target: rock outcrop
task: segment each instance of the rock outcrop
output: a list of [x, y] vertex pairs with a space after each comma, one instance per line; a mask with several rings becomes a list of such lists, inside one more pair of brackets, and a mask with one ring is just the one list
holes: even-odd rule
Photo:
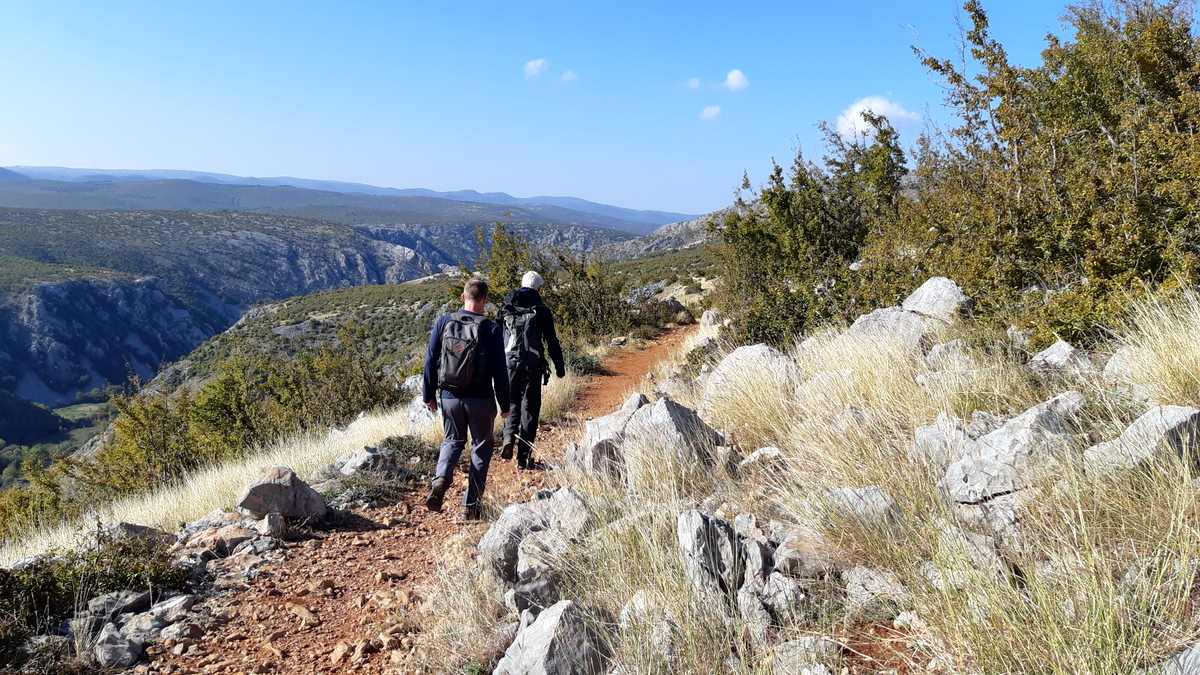
[[563, 600], [539, 613], [536, 620], [520, 632], [493, 671], [496, 675], [597, 675], [603, 672], [605, 653], [602, 640], [596, 634], [581, 608], [571, 601]]
[[1092, 474], [1103, 474], [1150, 464], [1162, 453], [1171, 453], [1194, 464], [1197, 460], [1196, 451], [1200, 446], [1200, 409], [1184, 406], [1156, 406], [1141, 416], [1116, 439], [1090, 447], [1084, 453], [1084, 469]]
[[978, 503], [1028, 487], [1039, 471], [1047, 468], [1057, 461], [1059, 453], [1069, 447], [1079, 413], [1085, 402], [1084, 396], [1077, 392], [1068, 392], [1033, 407], [977, 440], [964, 444], [956, 453], [960, 458], [949, 464], [940, 486], [953, 501], [966, 504]]
[[248, 487], [237, 503], [238, 508], [255, 518], [261, 519], [272, 513], [279, 514], [288, 519], [302, 520], [311, 519], [319, 519], [325, 515], [327, 507], [321, 496], [288, 467], [269, 467], [263, 471], [259, 479]]

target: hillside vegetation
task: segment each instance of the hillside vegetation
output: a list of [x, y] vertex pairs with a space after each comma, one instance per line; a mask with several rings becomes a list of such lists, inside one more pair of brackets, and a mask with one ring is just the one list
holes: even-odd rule
[[1084, 343], [1102, 338], [1106, 327], [1122, 319], [1131, 294], [1191, 287], [1197, 282], [1200, 146], [1195, 140], [1200, 117], [1200, 51], [1185, 3], [1124, 2], [1072, 7], [1067, 12], [1068, 39], [1049, 38], [1040, 64], [1025, 68], [1011, 63], [1004, 46], [993, 38], [981, 3], [966, 3], [965, 63], [921, 53], [922, 62], [946, 84], [947, 103], [958, 117], [944, 130], [930, 130], [907, 155], [886, 118], [866, 115], [874, 131], [865, 138], [843, 139], [830, 131], [828, 152], [819, 164], [798, 156], [791, 167], [775, 166], [764, 187], [746, 194], [717, 226], [729, 294], [725, 305], [744, 339], [786, 343], [796, 333], [828, 321], [845, 321], [874, 307], [892, 304], [925, 278], [939, 274], [953, 277], [978, 300], [977, 314], [1001, 329], [1010, 323], [1031, 332], [1035, 345], [1049, 345], [1057, 336]]

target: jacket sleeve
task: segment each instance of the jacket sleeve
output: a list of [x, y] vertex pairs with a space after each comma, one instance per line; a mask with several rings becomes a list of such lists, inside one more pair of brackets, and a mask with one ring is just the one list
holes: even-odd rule
[[491, 376], [493, 387], [500, 412], [508, 411], [510, 407], [510, 385], [504, 348], [503, 330], [500, 324], [494, 324], [491, 343], [488, 350], [490, 354]]
[[435, 400], [437, 387], [439, 358], [441, 351], [441, 338], [446, 318], [444, 315], [434, 322], [429, 341], [423, 371], [423, 401], [427, 403]]
[[543, 323], [541, 332], [550, 358], [555, 367], [557, 375], [561, 377], [565, 372], [565, 368], [564, 359], [561, 346], [556, 333], [555, 324], [552, 312], [548, 307], [544, 306], [540, 308], [539, 314]]

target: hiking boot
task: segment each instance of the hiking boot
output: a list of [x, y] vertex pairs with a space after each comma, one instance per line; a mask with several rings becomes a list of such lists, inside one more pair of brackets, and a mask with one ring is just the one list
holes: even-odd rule
[[529, 458], [518, 458], [518, 469], [524, 471], [544, 471], [548, 468], [543, 462]]
[[482, 507], [478, 504], [473, 505], [467, 505], [464, 510], [464, 520], [469, 522], [482, 520]]
[[426, 500], [426, 506], [430, 511], [439, 512], [442, 510], [444, 500], [448, 485], [444, 478], [439, 477], [433, 480], [430, 493]]
[[510, 460], [513, 458], [515, 446], [515, 442], [506, 442], [502, 447], [500, 453], [500, 458], [505, 461]]

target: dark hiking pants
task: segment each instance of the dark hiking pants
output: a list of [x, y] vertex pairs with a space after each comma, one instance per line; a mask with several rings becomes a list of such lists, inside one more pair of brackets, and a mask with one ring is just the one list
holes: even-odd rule
[[445, 433], [445, 439], [441, 447], [435, 476], [445, 480], [447, 488], [452, 484], [454, 472], [470, 434], [472, 445], [471, 459], [465, 503], [467, 507], [479, 506], [485, 485], [489, 466], [493, 451], [493, 427], [497, 409], [493, 398], [457, 398], [444, 390], [440, 395], [440, 403]]
[[529, 368], [509, 368], [511, 412], [504, 427], [504, 440], [505, 446], [515, 445], [518, 461], [523, 462], [530, 458], [538, 427], [541, 406], [542, 370]]

